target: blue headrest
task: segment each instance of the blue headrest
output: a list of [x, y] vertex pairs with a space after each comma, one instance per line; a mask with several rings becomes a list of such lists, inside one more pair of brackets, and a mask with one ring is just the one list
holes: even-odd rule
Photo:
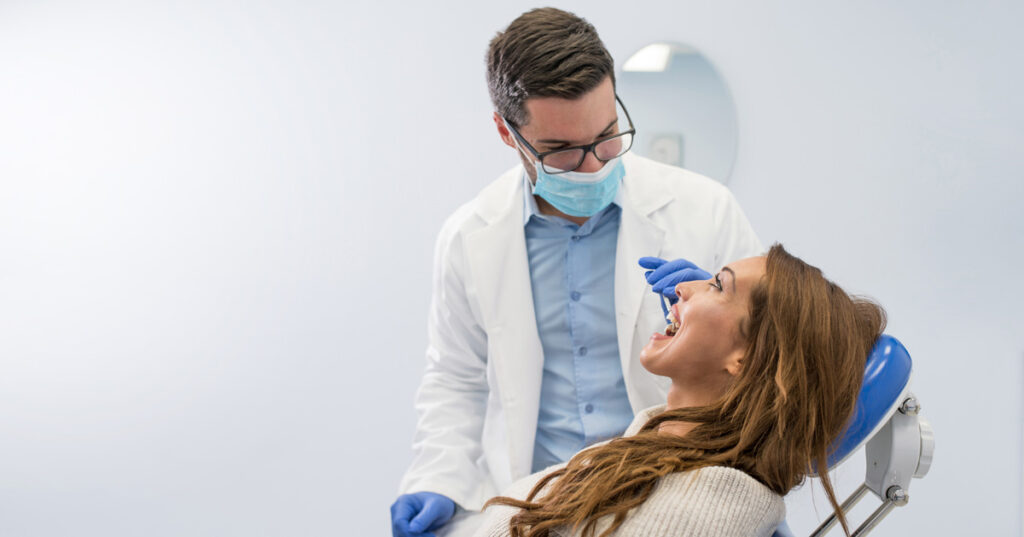
[[867, 360], [863, 382], [856, 404], [854, 415], [846, 430], [838, 441], [838, 446], [827, 459], [830, 469], [868, 440], [868, 436], [880, 426], [891, 414], [892, 409], [900, 403], [899, 398], [906, 388], [910, 378], [912, 363], [910, 356], [903, 344], [895, 338], [883, 333], [875, 344]]

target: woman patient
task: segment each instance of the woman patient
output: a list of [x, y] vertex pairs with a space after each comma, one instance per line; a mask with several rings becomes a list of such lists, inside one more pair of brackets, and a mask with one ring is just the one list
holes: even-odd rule
[[[710, 280], [680, 283], [666, 332], [654, 334], [640, 356], [644, 368], [672, 380], [666, 404], [642, 411], [622, 437], [584, 449], [567, 462], [520, 480], [485, 506], [486, 517], [477, 537], [608, 536], [735, 536], [770, 535], [784, 518], [783, 496], [817, 468], [827, 468], [826, 455], [851, 416], [864, 372], [865, 360], [885, 324], [884, 310], [868, 300], [852, 298], [820, 273], [776, 244], [765, 257], [749, 258], [729, 264]], [[826, 472], [820, 477], [833, 508], [838, 506]], [[845, 519], [839, 519], [849, 535]]]

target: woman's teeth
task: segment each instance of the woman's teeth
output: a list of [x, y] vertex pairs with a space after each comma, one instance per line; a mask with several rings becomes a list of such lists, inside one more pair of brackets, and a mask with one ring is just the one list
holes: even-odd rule
[[669, 323], [665, 330], [665, 335], [670, 336], [674, 336], [678, 330], [680, 325], [678, 319], [676, 319], [674, 310], [670, 309], [667, 315], [666, 314], [666, 319]]

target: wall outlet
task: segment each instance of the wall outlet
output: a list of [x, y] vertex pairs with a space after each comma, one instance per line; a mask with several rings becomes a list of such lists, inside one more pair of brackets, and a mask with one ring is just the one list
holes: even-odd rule
[[655, 134], [648, 145], [648, 156], [654, 160], [667, 164], [683, 167], [683, 135], [676, 133]]

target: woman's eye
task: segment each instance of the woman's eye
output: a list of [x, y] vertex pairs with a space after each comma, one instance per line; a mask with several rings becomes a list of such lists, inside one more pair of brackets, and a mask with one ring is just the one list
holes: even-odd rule
[[723, 291], [723, 288], [722, 283], [718, 275], [716, 274], [714, 279], [716, 283], [712, 284], [712, 285], [718, 289], [719, 291]]

